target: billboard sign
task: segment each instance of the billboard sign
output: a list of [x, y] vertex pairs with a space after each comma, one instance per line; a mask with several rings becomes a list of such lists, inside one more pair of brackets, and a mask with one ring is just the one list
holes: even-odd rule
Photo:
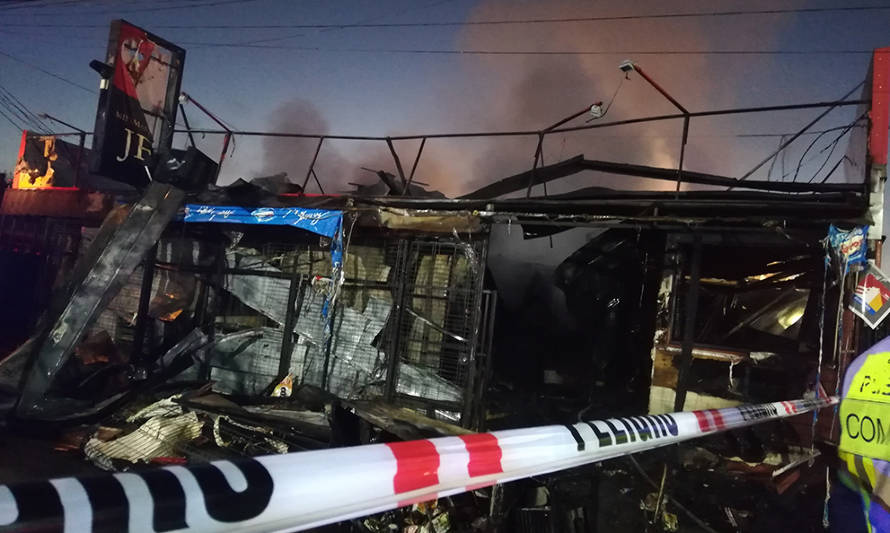
[[103, 81], [96, 121], [93, 147], [94, 157], [91, 167], [93, 172], [140, 187], [148, 183], [149, 177], [145, 169], [152, 159], [153, 154], [169, 150], [172, 140], [185, 55], [185, 50], [123, 20], [114, 20], [111, 26], [106, 63], [111, 67], [110, 78]]

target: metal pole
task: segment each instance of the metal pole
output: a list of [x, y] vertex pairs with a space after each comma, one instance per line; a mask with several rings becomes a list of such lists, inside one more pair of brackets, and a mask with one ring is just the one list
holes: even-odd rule
[[686, 294], [684, 325], [684, 335], [682, 343], [680, 367], [678, 376], [674, 407], [676, 411], [682, 411], [685, 403], [688, 382], [693, 356], [696, 319], [698, 308], [698, 297], [700, 282], [702, 251], [702, 235], [696, 231], [693, 236], [693, 242], [691, 260], [689, 285]]
[[[399, 376], [398, 368], [400, 360], [401, 344], [401, 329], [404, 317], [404, 305], [407, 275], [395, 277], [397, 285], [395, 292], [393, 312], [390, 317], [392, 326], [390, 350], [388, 356], [384, 389], [384, 400], [388, 403], [392, 403], [396, 395]], [[398, 241], [398, 250], [396, 258], [396, 268], [397, 272], [407, 273], [410, 261], [409, 256], [408, 242], [403, 239]]]
[[688, 138], [688, 134], [690, 118], [687, 114], [684, 119], [680, 156], [678, 166], [677, 179], [676, 192], [679, 193], [682, 180], [685, 151]]
[[187, 134], [192, 147], [196, 147], [196, 143], [191, 130], [191, 127], [187, 118], [184, 107], [182, 103], [179, 104], [180, 111], [182, 115], [184, 124], [185, 125]]
[[[234, 132], [224, 123], [200, 103], [188, 94], [181, 91], [181, 95], [188, 101], [194, 104], [200, 110], [218, 125], [226, 131], [222, 150], [217, 170], [216, 182], [217, 181], [228, 149], [228, 146]], [[190, 136], [191, 134], [190, 129], [187, 124]]]
[[319, 138], [317, 146], [308, 170], [307, 171], [304, 181], [302, 185], [302, 192], [305, 193], [308, 182], [314, 169], [314, 166], [317, 160], [320, 150], [325, 139], [325, 137]]
[[633, 70], [637, 72], [642, 77], [677, 108], [685, 115], [689, 115], [689, 111], [684, 107], [656, 82], [644, 72], [642, 68], [634, 62], [633, 65]]
[[321, 193], [321, 194], [325, 194], [322, 184], [321, 184], [316, 172], [315, 173], [314, 167], [311, 171], [313, 177]]
[[55, 122], [71, 128], [75, 130], [81, 134], [85, 134], [88, 133], [84, 130], [64, 121], [53, 116], [47, 113], [41, 113], [39, 118], [45, 118], [51, 120]]
[[593, 105], [601, 105], [601, 101], [586, 107], [581, 110], [566, 117], [544, 129], [545, 133], [551, 131], [581, 116], [590, 111]]
[[79, 136], [79, 146], [78, 153], [76, 159], [75, 166], [74, 187], [79, 187], [79, 181], [81, 168], [83, 152], [85, 148], [85, 140], [86, 136], [85, 132], [81, 132]]
[[410, 195], [410, 186], [414, 178], [415, 172], [417, 167], [426, 142], [426, 137], [422, 138], [422, 139], [410, 173], [407, 183], [403, 191], [402, 195]]
[[153, 285], [154, 269], [154, 265], [157, 255], [157, 243], [148, 250], [143, 261], [143, 274], [137, 311], [136, 321], [131, 358], [131, 364], [138, 368], [143, 362], [143, 347], [146, 331], [149, 325], [150, 319], [149, 313], [151, 297]]
[[678, 198], [681, 185], [683, 173], [683, 167], [685, 155], [685, 149], [687, 144], [688, 138], [689, 123], [691, 115], [689, 111], [683, 106], [643, 70], [640, 66], [635, 63], [631, 63], [634, 70], [646, 81], [661, 94], [683, 114], [684, 121], [680, 156], [678, 165], [676, 191]]
[[534, 156], [533, 163], [532, 171], [530, 177], [527, 189], [526, 197], [529, 198], [533, 187], [536, 183], [536, 173], [538, 162], [542, 152], [542, 147], [544, 136], [544, 132], [539, 132], [538, 142]]
[[228, 131], [225, 135], [222, 148], [217, 170], [217, 174], [215, 180], [216, 183], [219, 177], [226, 154], [228, 150], [228, 147], [232, 137], [232, 133]]
[[386, 142], [393, 157], [403, 187], [406, 187], [407, 181], [399, 158], [392, 142], [391, 138], [387, 137]]
[[330, 362], [332, 345], [334, 341], [335, 332], [340, 330], [336, 327], [337, 309], [336, 305], [331, 305], [329, 309], [329, 314], [330, 326], [329, 330], [325, 332], [326, 339], [321, 384], [320, 388], [324, 391], [328, 392], [328, 375], [330, 371]]
[[304, 278], [297, 267], [296, 262], [297, 255], [295, 252], [293, 270], [289, 286], [288, 300], [284, 325], [282, 343], [279, 362], [278, 375], [276, 379], [276, 383], [280, 382], [289, 372], [292, 356], [295, 335], [293, 329], [299, 312], [298, 301], [302, 304], [302, 298], [304, 290]]

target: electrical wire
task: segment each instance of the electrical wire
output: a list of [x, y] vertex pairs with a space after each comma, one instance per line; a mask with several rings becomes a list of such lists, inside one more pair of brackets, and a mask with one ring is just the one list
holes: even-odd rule
[[859, 117], [849, 124], [846, 125], [828, 129], [823, 131], [815, 138], [811, 142], [803, 153], [800, 158], [791, 182], [795, 182], [799, 174], [804, 158], [813, 147], [825, 134], [838, 130], [845, 130], [838, 138], [838, 141], [848, 131], [859, 122], [866, 118], [867, 113], [863, 113]]
[[[837, 138], [836, 140], [829, 144], [824, 148], [817, 153], [813, 154], [804, 162], [804, 167], [810, 163], [820, 156], [825, 150], [830, 148], [835, 143], [839, 142], [840, 138]], [[784, 179], [792, 175], [794, 173], [792, 171], [788, 171], [780, 176], [780, 181], [784, 181]], [[836, 168], [836, 165], [829, 173], [829, 177], [833, 173]], [[850, 159], [845, 155], [843, 159]], [[812, 179], [806, 183], [812, 183]], [[841, 128], [832, 128], [836, 130]], [[825, 183], [824, 179], [823, 181], [819, 183]]]
[[838, 160], [826, 176], [820, 182], [820, 184], [824, 184], [833, 174], [837, 169], [845, 160], [848, 161], [855, 166], [855, 163], [846, 155]]
[[599, 116], [592, 117], [585, 121], [585, 123], [600, 119], [606, 116], [617, 96], [626, 78], [624, 75], [620, 79], [619, 83], [611, 97], [609, 101], [603, 110], [603, 113]]
[[[813, 175], [806, 183], [812, 183], [813, 181], [824, 168], [830, 159], [841, 139], [850, 132], [858, 120], [857, 120], [840, 133], [829, 146], [825, 147], [819, 152], [820, 154], [830, 147], [829, 153], [823, 162]], [[866, 112], [860, 120], [866, 116]], [[834, 168], [833, 168], [829, 175], [833, 172]]]
[[3, 96], [6, 101], [11, 103], [16, 109], [19, 109], [23, 116], [26, 117], [28, 123], [32, 125], [35, 130], [43, 133], [47, 133], [51, 130], [45, 123], [22, 102], [11, 93], [1, 86], [0, 87], [5, 94]]
[[11, 116], [18, 122], [25, 126], [23, 129], [27, 129], [28, 122], [27, 117], [23, 117], [20, 111], [19, 111], [13, 106], [7, 102], [4, 98], [0, 97], [0, 106]]
[[[6, 0], [0, 7], [0, 12], [12, 12], [22, 10], [41, 10], [47, 8], [75, 6], [78, 4], [95, 7], [95, 0], [47, 0], [43, 2], [39, 0], [27, 0], [16, 2]], [[121, 4], [130, 3], [139, 3], [139, 0], [129, 0], [129, 2], [124, 2], [124, 0], [104, 0], [104, 4], [117, 6], [119, 9]], [[184, 0], [154, 0], [152, 4], [159, 4], [182, 3]], [[30, 15], [27, 13], [21, 13], [25, 16]]]
[[0, 49], [0, 55], [31, 68], [65, 83], [67, 84], [88, 92], [92, 94], [98, 94], [98, 92], [92, 89], [86, 87], [68, 79], [60, 75], [47, 70], [39, 66], [14, 56]]
[[768, 55], [787, 56], [832, 55], [859, 55], [872, 54], [874, 50], [868, 49], [804, 50], [615, 50], [608, 51], [598, 50], [513, 50], [458, 49], [386, 48], [331, 48], [315, 46], [300, 46], [257, 44], [244, 44], [198, 41], [200, 42], [181, 42], [185, 46], [191, 46], [197, 49], [224, 48], [268, 50], [288, 50], [310, 52], [387, 54], [421, 55], [504, 56], [623, 56], [627, 55], [644, 56], [694, 56], [705, 55], [728, 56], [764, 56]]
[[46, 3], [35, 0], [23, 0], [25, 1], [15, 2], [7, 1], [0, 8], [0, 12], [9, 12], [24, 9], [36, 9], [48, 7], [55, 7], [68, 4], [80, 3], [84, 0], [62, 0]]
[[[682, 12], [651, 14], [575, 17], [477, 20], [473, 21], [384, 22], [309, 24], [282, 24], [200, 25], [155, 25], [156, 28], [169, 29], [274, 29], [278, 28], [299, 29], [343, 29], [366, 28], [451, 27], [573, 23], [676, 19], [684, 19], [764, 15], [854, 12], [890, 10], [890, 6], [841, 6], [818, 8], [786, 8], [751, 10], [734, 10], [695, 12]], [[218, 5], [252, 1], [256, 0], [218, 0], [198, 5]], [[165, 8], [146, 8], [139, 11], [153, 11]], [[185, 5], [178, 8], [188, 8], [193, 6]], [[63, 27], [75, 27], [78, 25], [68, 25]]]
[[[816, 176], [818, 176], [831, 158], [842, 137], [850, 130], [845, 130], [841, 135], [829, 145], [830, 149], [828, 154], [819, 168], [818, 168], [807, 182], [808, 183], [812, 183]], [[828, 147], [826, 147], [818, 153], [822, 154]]]
[[0, 84], [0, 94], [5, 95], [5, 98], [24, 113], [30, 123], [36, 126], [36, 129], [40, 130], [45, 133], [49, 133], [51, 129], [37, 114], [32, 111], [13, 93]]
[[36, 127], [35, 122], [25, 109], [23, 109], [4, 94], [0, 93], [0, 104], [11, 114], [24, 124], [26, 128], [39, 130], [42, 128]]
[[[299, 35], [284, 36], [233, 42], [203, 41], [177, 41], [180, 46], [189, 46], [192, 51], [203, 51], [219, 48], [240, 50], [291, 51], [330, 53], [387, 54], [442, 56], [460, 55], [465, 56], [637, 56], [718, 56], [726, 57], [739, 56], [800, 56], [867, 55], [875, 51], [871, 49], [832, 49], [818, 50], [782, 49], [764, 50], [741, 49], [729, 50], [536, 50], [445, 49], [329, 47], [302, 45], [290, 45], [268, 44], [275, 41], [298, 37]], [[65, 37], [65, 42], [69, 45], [76, 40], [82, 42], [94, 42], [93, 37], [79, 36]], [[7, 28], [0, 28], [0, 32], [15, 33]]]
[[22, 127], [21, 125], [16, 123], [13, 119], [2, 110], [0, 110], [0, 117], [2, 117], [10, 123], [15, 128], [20, 131], [24, 131], [26, 128]]
[[138, 13], [191, 9], [202, 7], [217, 7], [226, 5], [252, 3], [256, 2], [261, 0], [213, 0], [212, 1], [184, 3], [179, 2], [174, 5], [145, 7], [139, 8], [130, 8], [95, 11], [86, 11], [75, 13], [70, 11], [64, 12], [41, 13], [27, 14], [27, 16], [34, 17], [52, 17], [78, 15], [92, 15]]

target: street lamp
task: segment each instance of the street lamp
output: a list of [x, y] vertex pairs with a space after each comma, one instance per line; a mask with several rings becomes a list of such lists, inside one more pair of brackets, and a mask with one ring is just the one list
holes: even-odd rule
[[681, 182], [685, 152], [685, 148], [687, 143], [689, 123], [690, 118], [689, 111], [684, 107], [654, 80], [637, 64], [631, 60], [624, 60], [619, 66], [620, 70], [628, 76], [630, 72], [636, 72], [681, 112], [684, 116], [684, 120], [681, 149], [678, 167], [677, 180], [677, 192], [679, 192]]

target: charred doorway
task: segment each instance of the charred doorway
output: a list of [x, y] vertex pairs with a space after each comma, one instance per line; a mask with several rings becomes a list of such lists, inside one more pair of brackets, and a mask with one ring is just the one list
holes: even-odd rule
[[[515, 238], [505, 250], [498, 250], [493, 238], [492, 254], [515, 255], [513, 262], [489, 263], [500, 296], [513, 291], [514, 303], [508, 297], [500, 299], [495, 327], [494, 370], [492, 380], [492, 397], [503, 401], [501, 413], [493, 413], [492, 427], [514, 427], [532, 424], [575, 421], [580, 417], [645, 412], [651, 365], [650, 355], [659, 277], [664, 248], [664, 233], [633, 229], [592, 230], [579, 228], [554, 236], [554, 248], [550, 248], [546, 238], [537, 240], [541, 253], [524, 263], [522, 244]], [[520, 284], [513, 280], [523, 274]]]

